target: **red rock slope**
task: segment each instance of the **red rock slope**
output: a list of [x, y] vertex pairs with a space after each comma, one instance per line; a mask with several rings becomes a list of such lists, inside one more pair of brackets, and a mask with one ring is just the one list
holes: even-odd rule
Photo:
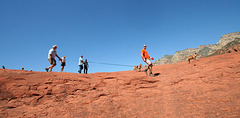
[[240, 117], [240, 52], [235, 53], [220, 55], [207, 58], [203, 58], [190, 64], [183, 62], [167, 65], [162, 65], [154, 67], [154, 73], [161, 73], [156, 77], [146, 77], [144, 72], [129, 71], [109, 73], [95, 73], [86, 75], [73, 73], [41, 72], [34, 72], [15, 70], [0, 70], [0, 117], [44, 117], [79, 118], [81, 117], [100, 118], [121, 117], [126, 118], [149, 118], [172, 117]]

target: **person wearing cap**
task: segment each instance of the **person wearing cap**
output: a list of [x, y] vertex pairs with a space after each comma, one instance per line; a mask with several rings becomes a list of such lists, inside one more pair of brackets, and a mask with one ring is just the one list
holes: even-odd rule
[[61, 64], [61, 72], [63, 72], [63, 70], [66, 65], [66, 58], [65, 60], [66, 56], [65, 56], [60, 59], [62, 59]]
[[147, 70], [149, 69], [150, 73], [149, 72], [149, 76], [154, 76], [152, 73], [152, 65], [153, 67], [151, 60], [149, 59], [153, 59], [153, 58], [149, 56], [148, 52], [146, 51], [146, 47], [148, 46], [144, 45], [143, 44], [143, 49], [141, 51], [141, 56], [143, 60], [148, 66], [148, 68], [143, 71], [147, 74]]
[[57, 56], [61, 62], [62, 59], [58, 56], [56, 51], [57, 47], [55, 44], [51, 50], [50, 48], [48, 55], [48, 59], [51, 65], [48, 67], [44, 69], [48, 72], [49, 68], [51, 72], [53, 68], [53, 67], [57, 65], [56, 64], [55, 56]]
[[78, 64], [80, 68], [80, 70], [78, 71], [80, 74], [83, 68], [83, 55], [81, 55], [79, 59], [79, 64]]

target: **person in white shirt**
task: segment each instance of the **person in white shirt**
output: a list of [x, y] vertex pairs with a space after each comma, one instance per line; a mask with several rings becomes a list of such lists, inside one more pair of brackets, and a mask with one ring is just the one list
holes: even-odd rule
[[65, 60], [66, 56], [65, 56], [60, 59], [62, 59], [61, 64], [61, 71], [62, 73], [65, 65], [66, 67], [66, 58]]
[[78, 64], [80, 68], [80, 70], [78, 71], [80, 74], [83, 68], [83, 55], [81, 55], [81, 57], [79, 59], [79, 64]]
[[49, 68], [51, 72], [53, 68], [53, 67], [57, 65], [56, 64], [55, 56], [57, 56], [61, 62], [62, 59], [58, 56], [56, 51], [57, 47], [55, 44], [51, 50], [50, 48], [48, 55], [48, 59], [51, 65], [48, 67], [44, 69], [48, 72]]

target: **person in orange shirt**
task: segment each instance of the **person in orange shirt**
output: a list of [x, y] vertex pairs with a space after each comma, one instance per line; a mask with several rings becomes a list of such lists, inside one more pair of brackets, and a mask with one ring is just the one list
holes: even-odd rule
[[149, 69], [150, 73], [149, 72], [149, 76], [154, 76], [152, 73], [152, 65], [153, 67], [151, 60], [149, 59], [153, 59], [153, 58], [149, 56], [148, 52], [146, 51], [146, 47], [148, 46], [144, 45], [143, 44], [143, 49], [141, 51], [141, 56], [143, 60], [148, 66], [148, 68], [143, 71], [147, 74], [147, 70]]

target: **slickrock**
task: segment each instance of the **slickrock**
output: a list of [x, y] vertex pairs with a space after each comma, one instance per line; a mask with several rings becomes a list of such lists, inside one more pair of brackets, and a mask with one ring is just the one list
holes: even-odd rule
[[154, 66], [152, 71], [159, 76], [153, 77], [146, 76], [144, 72], [128, 71], [108, 73], [94, 73], [86, 75], [74, 73], [44, 72], [39, 72], [20, 70], [16, 70], [0, 69], [0, 118], [32, 117], [86, 118], [111, 118], [109, 117], [117, 118], [121, 117], [126, 118], [150, 118], [183, 117], [240, 117], [240, 52], [234, 52], [221, 55], [214, 56], [206, 58], [202, 58], [189, 64], [186, 62], [181, 62], [173, 64]]

